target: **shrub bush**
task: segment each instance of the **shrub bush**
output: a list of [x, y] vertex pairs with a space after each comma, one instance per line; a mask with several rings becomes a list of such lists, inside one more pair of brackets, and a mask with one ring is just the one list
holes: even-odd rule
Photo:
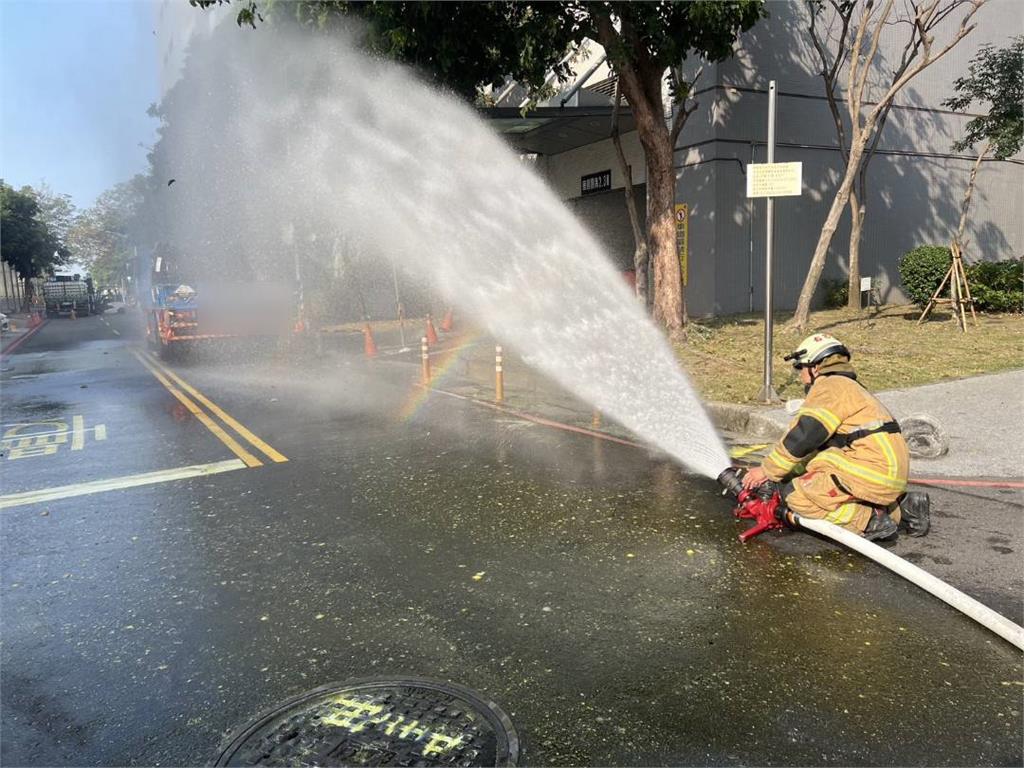
[[823, 281], [824, 299], [824, 305], [826, 309], [839, 309], [845, 307], [848, 302], [848, 282], [844, 279], [827, 279]]
[[[904, 254], [900, 261], [899, 270], [903, 291], [910, 300], [922, 306], [926, 304], [935, 292], [949, 268], [952, 256], [948, 246], [920, 246]], [[943, 296], [948, 295], [948, 287], [944, 289]]]
[[976, 309], [995, 312], [1024, 312], [1024, 260], [1016, 259], [1002, 262], [981, 262], [971, 265], [967, 269], [970, 290]]

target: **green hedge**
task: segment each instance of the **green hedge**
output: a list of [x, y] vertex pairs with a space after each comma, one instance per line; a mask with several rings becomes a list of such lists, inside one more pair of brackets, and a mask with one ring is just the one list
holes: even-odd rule
[[[996, 312], [1024, 312], [1024, 259], [1014, 259], [1000, 262], [981, 262], [967, 266], [967, 275], [974, 304], [977, 310]], [[899, 269], [903, 290], [909, 299], [922, 306], [930, 300], [949, 269], [952, 255], [948, 246], [920, 246], [905, 254], [900, 260]], [[949, 297], [948, 283], [940, 297]]]
[[[951, 253], [948, 246], [920, 246], [904, 254], [900, 261], [899, 270], [903, 291], [910, 300], [922, 306], [926, 304], [934, 294], [949, 268], [951, 261]], [[948, 285], [944, 290], [943, 296], [948, 295]]]
[[1016, 259], [1002, 262], [980, 262], [966, 267], [970, 290], [976, 309], [995, 312], [1024, 312], [1024, 260]]

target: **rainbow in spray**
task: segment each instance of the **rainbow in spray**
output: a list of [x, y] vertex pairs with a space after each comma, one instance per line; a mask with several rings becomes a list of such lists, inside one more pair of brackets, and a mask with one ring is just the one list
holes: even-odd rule
[[457, 363], [467, 357], [476, 346], [482, 334], [478, 330], [465, 333], [456, 339], [456, 346], [446, 349], [438, 349], [431, 353], [431, 379], [429, 387], [418, 382], [414, 385], [398, 413], [399, 421], [409, 421], [419, 412], [428, 399], [432, 388], [441, 384], [452, 377]]

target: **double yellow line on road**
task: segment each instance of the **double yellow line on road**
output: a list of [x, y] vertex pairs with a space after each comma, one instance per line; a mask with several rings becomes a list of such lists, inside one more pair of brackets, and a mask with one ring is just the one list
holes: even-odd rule
[[[288, 462], [287, 458], [253, 433], [177, 374], [162, 364], [152, 355], [131, 350], [140, 362], [175, 398], [248, 467], [262, 466], [264, 462], [245, 447], [210, 415], [215, 416], [243, 440], [271, 461], [277, 463]], [[206, 407], [209, 414], [200, 407], [196, 401]]]

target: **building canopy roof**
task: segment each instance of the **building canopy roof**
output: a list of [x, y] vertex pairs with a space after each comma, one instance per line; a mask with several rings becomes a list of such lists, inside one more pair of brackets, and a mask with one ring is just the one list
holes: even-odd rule
[[[502, 133], [512, 146], [521, 152], [543, 155], [552, 155], [611, 138], [611, 119], [613, 108], [609, 106], [587, 106], [583, 107], [539, 107], [523, 115], [517, 107], [487, 107], [478, 109], [478, 114], [491, 122], [498, 132]], [[620, 108], [619, 121], [620, 134], [635, 130], [635, 123], [629, 108]]]

